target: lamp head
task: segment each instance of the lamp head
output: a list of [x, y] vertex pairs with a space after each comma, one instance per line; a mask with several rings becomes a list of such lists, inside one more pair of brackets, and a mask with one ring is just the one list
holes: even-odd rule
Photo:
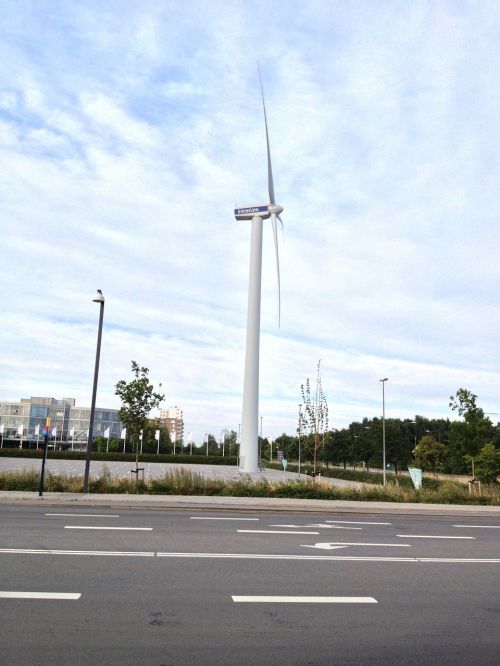
[[105, 300], [101, 290], [99, 289], [97, 289], [97, 293], [95, 297], [93, 298], [93, 302], [101, 303], [103, 304]]
[[388, 380], [388, 378], [384, 378], [382, 379], [378, 380], [381, 382], [389, 381]]

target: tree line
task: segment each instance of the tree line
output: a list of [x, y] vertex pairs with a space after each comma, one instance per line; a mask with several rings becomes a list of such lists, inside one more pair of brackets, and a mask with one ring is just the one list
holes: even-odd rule
[[[418, 415], [413, 419], [385, 418], [386, 464], [396, 472], [411, 466], [420, 467], [427, 471], [457, 474], [471, 474], [485, 480], [491, 480], [500, 474], [500, 424], [495, 425], [477, 404], [477, 396], [468, 389], [460, 388], [450, 399], [449, 406], [462, 420], [451, 420], [447, 418], [431, 419]], [[296, 435], [283, 434], [274, 440], [274, 446], [283, 451], [286, 459], [307, 461], [313, 464], [316, 455], [325, 465], [362, 466], [366, 469], [382, 466], [382, 418], [367, 418], [350, 423], [347, 427], [340, 429], [332, 428], [319, 433], [318, 428], [304, 428], [303, 415], [299, 413], [299, 423]]]

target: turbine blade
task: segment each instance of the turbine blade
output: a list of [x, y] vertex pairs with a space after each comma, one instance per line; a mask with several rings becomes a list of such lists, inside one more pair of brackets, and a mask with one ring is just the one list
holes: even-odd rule
[[271, 219], [274, 239], [275, 249], [276, 262], [277, 274], [278, 296], [278, 324], [280, 328], [280, 314], [281, 308], [280, 285], [280, 272], [279, 263], [278, 240], [277, 233], [276, 214], [271, 214]]
[[283, 230], [283, 221], [280, 215], [277, 215], [277, 218], [280, 222], [282, 230]]
[[265, 102], [262, 82], [260, 66], [258, 63], [258, 68], [261, 91], [265, 124], [266, 140], [267, 150], [268, 172], [268, 188], [270, 204], [276, 204], [275, 199], [272, 169], [270, 149], [268, 129]]

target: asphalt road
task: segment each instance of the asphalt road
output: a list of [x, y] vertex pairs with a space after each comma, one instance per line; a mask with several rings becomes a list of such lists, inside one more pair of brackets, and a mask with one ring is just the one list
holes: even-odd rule
[[[0, 511], [0, 662], [6, 666], [114, 664], [126, 665], [216, 665], [437, 664], [496, 664], [500, 651], [500, 520], [481, 518], [417, 518], [399, 516], [286, 514], [207, 512], [28, 506], [1, 506]], [[74, 598], [18, 598], [21, 594], [56, 595], [74, 595]]]

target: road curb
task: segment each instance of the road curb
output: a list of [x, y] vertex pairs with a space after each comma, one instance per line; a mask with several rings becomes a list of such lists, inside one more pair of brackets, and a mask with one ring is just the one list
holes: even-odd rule
[[0, 505], [47, 506], [81, 506], [98, 507], [109, 506], [126, 508], [175, 510], [186, 509], [201, 511], [219, 510], [228, 511], [251, 511], [313, 513], [343, 513], [436, 516], [452, 516], [500, 518], [500, 507], [494, 506], [423, 504], [384, 502], [368, 502], [340, 500], [310, 500], [279, 498], [244, 497], [148, 495], [62, 493], [48, 492], [41, 497], [36, 493], [16, 491], [0, 491]]

